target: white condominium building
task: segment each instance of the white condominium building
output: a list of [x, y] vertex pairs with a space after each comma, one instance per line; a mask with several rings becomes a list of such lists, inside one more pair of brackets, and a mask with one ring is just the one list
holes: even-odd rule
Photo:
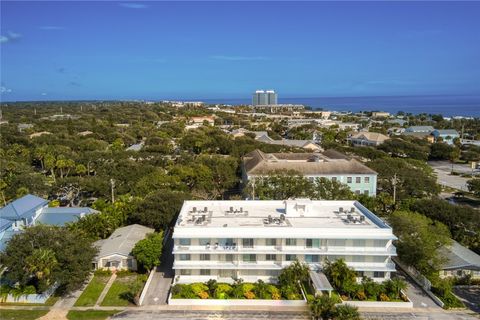
[[177, 282], [184, 283], [213, 280], [229, 282], [238, 277], [250, 282], [260, 279], [267, 281], [275, 281], [281, 269], [297, 259], [308, 263], [313, 270], [321, 270], [324, 260], [332, 261], [343, 258], [349, 266], [355, 269], [360, 277], [364, 275], [380, 281], [390, 278], [390, 273], [395, 271], [395, 266], [390, 257], [396, 256], [396, 250], [392, 243], [396, 238], [389, 226], [357, 201], [314, 201], [306, 199], [280, 201], [185, 201], [176, 223], [173, 235], [174, 243], [173, 253], [175, 258], [174, 267]]

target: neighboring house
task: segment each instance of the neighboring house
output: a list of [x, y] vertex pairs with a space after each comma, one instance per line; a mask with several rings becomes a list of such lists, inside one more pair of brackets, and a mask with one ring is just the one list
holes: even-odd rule
[[94, 132], [90, 131], [86, 130], [88, 131], [83, 131], [76, 134], [80, 136], [85, 136], [93, 134], [93, 133]]
[[256, 139], [258, 140], [269, 144], [277, 145], [281, 145], [291, 147], [302, 148], [309, 151], [314, 152], [319, 152], [323, 150], [321, 147], [312, 140], [296, 140], [286, 139], [278, 140], [262, 141], [263, 138]]
[[354, 159], [349, 159], [345, 155], [333, 150], [328, 150], [321, 153], [272, 153], [268, 154], [258, 150], [256, 150], [245, 155], [242, 160], [242, 175], [243, 183], [247, 184], [249, 180], [256, 179], [270, 175], [280, 171], [296, 171], [312, 181], [316, 178], [324, 177], [347, 185], [355, 194], [364, 194], [372, 196], [376, 196], [377, 180], [377, 173], [371, 169]]
[[109, 238], [96, 241], [95, 246], [100, 250], [94, 261], [94, 269], [127, 270], [137, 270], [137, 260], [132, 256], [132, 251], [138, 241], [146, 238], [147, 234], [154, 232], [156, 230], [137, 224], [127, 226], [116, 229]]
[[452, 145], [455, 138], [460, 138], [460, 137], [459, 133], [455, 130], [451, 129], [436, 129], [431, 132], [432, 137], [433, 135], [434, 137], [436, 142], [440, 138], [442, 138], [442, 141], [450, 145]]
[[405, 132], [405, 128], [401, 127], [389, 127], [391, 128], [387, 129], [387, 133], [390, 135], [399, 135]]
[[396, 124], [403, 127], [407, 122], [408, 124], [408, 120], [398, 119], [393, 119], [386, 121], [391, 124]]
[[15, 234], [21, 232], [26, 227], [40, 223], [45, 224], [62, 226], [69, 222], [73, 222], [89, 214], [97, 213], [97, 211], [87, 207], [56, 207], [52, 208], [48, 207], [49, 201], [39, 197], [29, 194], [11, 202], [4, 207], [0, 209], [0, 251], [3, 251], [9, 239]]
[[433, 143], [434, 141], [434, 137], [429, 133], [431, 132], [418, 132], [406, 131], [406, 130], [401, 134], [404, 136], [408, 136], [413, 137], [419, 139], [427, 140], [429, 143]]
[[185, 201], [175, 224], [173, 235], [174, 245], [173, 249], [175, 278], [176, 283], [204, 282], [213, 279], [222, 282], [232, 282], [234, 278], [253, 282], [259, 279], [270, 282], [276, 281], [282, 269], [297, 260], [307, 263], [313, 272], [321, 270], [325, 261], [345, 260], [348, 266], [356, 271], [359, 279], [363, 276], [368, 276], [379, 282], [389, 279], [391, 273], [396, 271], [392, 256], [397, 256], [393, 241], [397, 239], [393, 234], [391, 227], [357, 201], [314, 201], [307, 199], [295, 199], [297, 200], [249, 201]]
[[200, 127], [206, 124], [210, 126], [214, 126], [215, 118], [215, 116], [200, 116], [196, 117], [192, 117], [187, 120], [187, 124], [185, 128], [188, 130], [191, 129], [195, 129]]
[[51, 135], [51, 132], [45, 131], [41, 131], [43, 132], [39, 132], [31, 134], [29, 136], [30, 139], [38, 137], [45, 135]]
[[454, 240], [451, 246], [444, 247], [439, 250], [441, 256], [447, 260], [441, 267], [440, 275], [442, 278], [449, 277], [462, 277], [467, 275], [471, 275], [472, 279], [480, 279], [480, 256], [474, 252], [455, 241]]
[[378, 112], [372, 112], [372, 117], [375, 118], [386, 118], [390, 117], [390, 113], [388, 112], [384, 112], [380, 111]]
[[17, 128], [19, 132], [23, 132], [23, 131], [34, 127], [34, 125], [33, 124], [25, 123], [19, 123], [17, 126]]
[[350, 136], [350, 137], [346, 140], [351, 142], [353, 146], [377, 146], [390, 139], [389, 137], [380, 133], [374, 132], [360, 132]]
[[409, 132], [424, 133], [430, 134], [431, 132], [435, 130], [432, 126], [412, 126], [407, 128], [406, 128], [405, 132]]

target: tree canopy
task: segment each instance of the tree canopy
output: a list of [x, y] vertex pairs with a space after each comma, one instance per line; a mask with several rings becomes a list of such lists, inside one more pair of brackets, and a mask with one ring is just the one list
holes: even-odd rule
[[91, 241], [81, 233], [57, 226], [36, 225], [25, 229], [22, 233], [17, 234], [9, 241], [5, 250], [0, 256], [3, 266], [6, 270], [5, 278], [12, 283], [18, 283], [21, 287], [33, 285], [37, 288], [37, 292], [42, 292], [54, 283], [58, 284], [61, 290], [68, 292], [79, 288], [86, 279], [90, 273], [92, 261], [96, 253], [96, 249], [92, 247]]

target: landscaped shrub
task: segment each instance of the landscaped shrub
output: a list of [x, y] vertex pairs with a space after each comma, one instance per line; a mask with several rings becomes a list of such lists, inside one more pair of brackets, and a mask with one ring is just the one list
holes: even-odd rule
[[267, 291], [268, 290], [269, 294], [270, 292], [271, 299], [276, 300], [280, 300], [281, 298], [281, 294], [280, 290], [275, 286], [273, 285], [268, 285]]
[[96, 276], [103, 276], [107, 277], [106, 276], [110, 277], [112, 275], [112, 271], [108, 269], [99, 269], [94, 272], [95, 277]]
[[452, 293], [453, 279], [446, 279], [435, 279], [432, 283], [432, 291], [444, 304], [444, 309], [457, 308], [461, 308], [465, 305]]
[[380, 299], [380, 301], [385, 301], [383, 302], [390, 301], [390, 299], [385, 293], [381, 293], [379, 297]]
[[[291, 300], [297, 300], [302, 299], [302, 297], [296, 286], [287, 286], [280, 288], [273, 284], [269, 284], [265, 283], [261, 280], [255, 283], [244, 283], [241, 279], [236, 281], [232, 285], [225, 283], [210, 282], [210, 287], [205, 283], [179, 284], [174, 285], [171, 290], [173, 299], [252, 299], [281, 300], [282, 297]], [[209, 291], [215, 287], [213, 294]]]

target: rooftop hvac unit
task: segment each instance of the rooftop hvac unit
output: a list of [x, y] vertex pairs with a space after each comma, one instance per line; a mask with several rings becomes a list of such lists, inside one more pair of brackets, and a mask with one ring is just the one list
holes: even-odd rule
[[354, 213], [355, 211], [355, 207], [351, 207], [350, 210], [351, 213]]
[[196, 206], [195, 208], [194, 206], [192, 209], [192, 213], [193, 211], [195, 213], [197, 210]]
[[363, 215], [359, 217], [360, 221], [361, 222], [365, 222], [365, 215], [364, 217]]
[[343, 207], [339, 207], [339, 212], [342, 213], [343, 211]]
[[208, 211], [208, 207], [204, 207], [204, 212], [207, 212]]
[[347, 216], [347, 220], [350, 221], [352, 221], [353, 218], [351, 214], [348, 214]]
[[234, 211], [233, 207], [230, 207], [230, 211], [228, 212], [234, 212]]
[[285, 216], [286, 215], [282, 214], [280, 216], [280, 221], [284, 222], [285, 220]]

